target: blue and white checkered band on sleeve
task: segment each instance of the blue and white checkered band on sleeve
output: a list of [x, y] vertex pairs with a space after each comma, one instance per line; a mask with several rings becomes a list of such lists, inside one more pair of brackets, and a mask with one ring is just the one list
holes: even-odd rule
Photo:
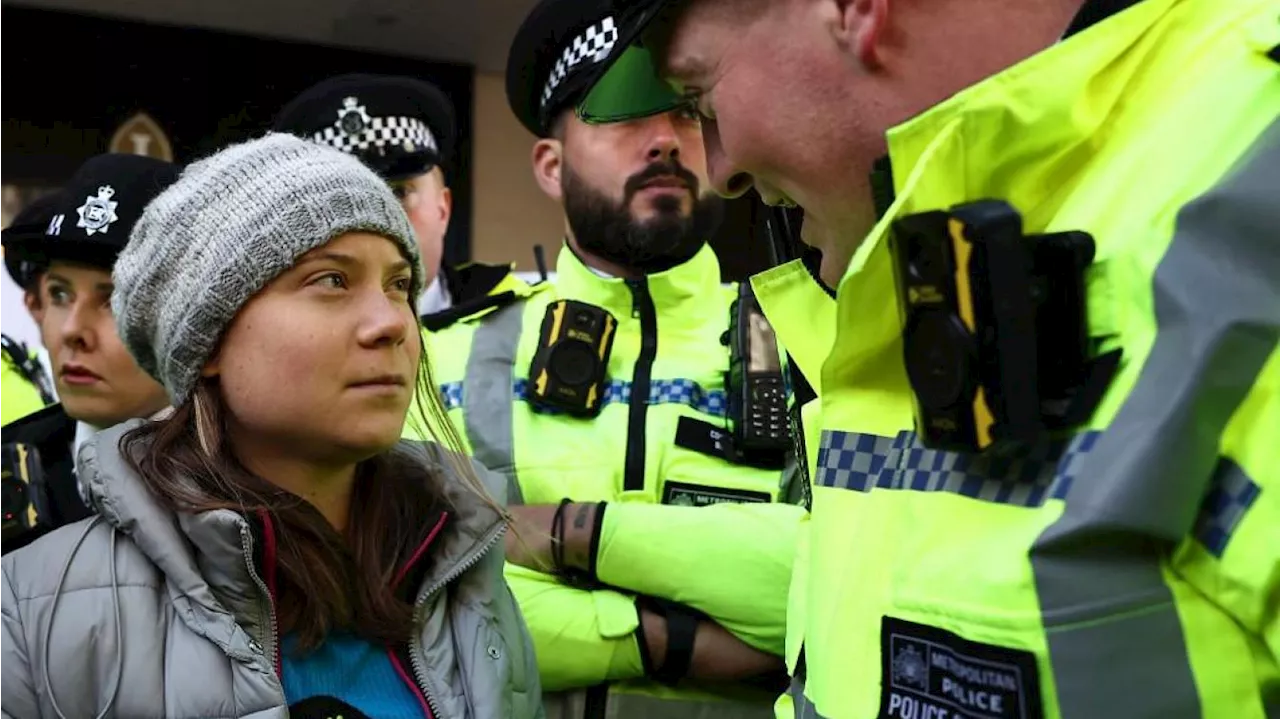
[[[331, 126], [313, 134], [311, 139], [318, 143], [328, 145], [349, 153], [358, 153], [374, 148], [396, 148], [409, 152], [439, 152], [437, 142], [426, 123], [416, 118], [400, 116], [373, 117], [350, 110]], [[347, 119], [346, 114], [353, 114], [356, 118]]]
[[553, 67], [542, 93], [540, 106], [544, 109], [556, 88], [562, 83], [572, 69], [588, 58], [593, 64], [601, 62], [606, 59], [617, 41], [619, 34], [613, 17], [605, 17], [599, 22], [589, 27], [568, 44]]

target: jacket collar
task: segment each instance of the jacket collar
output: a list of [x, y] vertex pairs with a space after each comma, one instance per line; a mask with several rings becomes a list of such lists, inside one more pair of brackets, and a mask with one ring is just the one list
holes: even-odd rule
[[[1001, 197], [1021, 211], [1026, 232], [1059, 231], [1054, 224], [1063, 202], [1078, 190], [1073, 183], [1086, 180], [1085, 165], [1096, 157], [1098, 144], [1125, 104], [1142, 101], [1146, 67], [1175, 62], [1161, 53], [1180, 51], [1176, 43], [1165, 43], [1166, 35], [1195, 32], [1213, 11], [1209, 0], [1144, 0], [955, 95], [887, 133], [894, 197], [890, 207], [855, 253], [838, 289], [837, 335], [831, 357], [825, 358], [823, 386], [836, 386], [835, 375], [879, 393], [903, 394], [906, 381], [900, 366], [900, 326], [895, 313], [864, 311], [896, 294], [886, 237], [893, 221], [903, 214], [941, 209], [970, 200]], [[870, 387], [871, 378], [887, 386]], [[1100, 262], [1106, 249], [1099, 246]]]
[[[1064, 40], [1116, 14], [1142, 0], [1085, 0], [1062, 36]], [[870, 177], [870, 182], [874, 207], [877, 218], [883, 217], [892, 205], [895, 198], [895, 191], [893, 179], [893, 165], [888, 154], [876, 159]]]
[[[119, 445], [124, 433], [143, 424], [144, 420], [134, 420], [100, 432], [86, 442], [79, 455], [78, 469], [93, 507], [113, 527], [127, 536], [164, 574], [174, 599], [199, 614], [204, 634], [224, 647], [236, 645], [237, 627], [225, 624], [231, 613], [237, 623], [254, 634], [267, 631], [260, 623], [262, 592], [253, 576], [255, 556], [260, 556], [257, 522], [249, 522], [243, 514], [229, 510], [216, 510], [195, 514], [170, 511], [155, 498], [125, 460]], [[506, 524], [501, 516], [458, 478], [440, 448], [433, 444], [403, 441], [392, 450], [409, 458], [413, 464], [422, 468], [424, 477], [438, 478], [451, 517], [432, 543], [427, 571], [415, 573], [424, 588], [456, 577]], [[484, 472], [480, 476], [492, 496], [500, 496], [506, 487]]]
[[[685, 310], [703, 312], [707, 297], [718, 290], [720, 283], [720, 267], [714, 251], [705, 243], [692, 259], [667, 271], [651, 274], [643, 278], [658, 314]], [[556, 272], [556, 285], [561, 296], [594, 305], [608, 310], [620, 320], [632, 316], [633, 296], [627, 280], [607, 276], [586, 266], [578, 255], [565, 243], [557, 259]]]

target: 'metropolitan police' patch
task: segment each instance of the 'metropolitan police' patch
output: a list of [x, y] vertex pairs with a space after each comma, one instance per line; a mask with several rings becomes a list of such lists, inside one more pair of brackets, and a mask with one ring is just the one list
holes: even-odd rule
[[724, 503], [757, 503], [768, 502], [772, 499], [768, 493], [746, 490], [714, 487], [676, 482], [668, 480], [665, 484], [661, 504], [683, 506], [695, 506], [699, 507]]
[[879, 717], [883, 719], [1044, 719], [1035, 656], [1031, 652], [968, 641], [946, 630], [884, 616], [881, 631], [882, 690]]

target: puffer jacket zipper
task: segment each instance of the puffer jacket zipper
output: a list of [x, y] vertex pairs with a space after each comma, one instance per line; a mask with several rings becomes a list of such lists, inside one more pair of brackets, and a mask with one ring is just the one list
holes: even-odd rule
[[256, 639], [252, 640], [270, 664], [281, 687], [281, 691], [283, 696], [283, 682], [281, 661], [278, 644], [278, 629], [276, 609], [275, 582], [275, 571], [276, 551], [274, 526], [268, 514], [264, 512], [260, 515], [263, 525], [263, 564], [267, 577], [265, 582], [257, 570], [257, 563], [254, 558], [254, 540], [252, 531], [247, 523], [241, 526], [242, 550], [251, 578], [263, 596], [267, 597], [269, 626], [269, 631], [263, 638], [266, 642], [266, 647], [262, 646]]
[[[268, 598], [270, 631], [265, 638], [268, 644], [262, 651], [272, 665], [283, 692], [283, 679], [279, 647], [275, 589], [275, 570], [276, 552], [274, 527], [269, 516], [264, 512], [261, 517], [263, 525], [263, 563], [266, 581], [259, 575], [253, 555], [253, 536], [247, 525], [242, 530], [242, 548], [252, 579], [264, 596]], [[427, 719], [443, 719], [438, 705], [433, 698], [435, 691], [425, 671], [421, 648], [418, 642], [409, 642], [407, 648], [414, 675], [410, 677], [394, 647], [387, 647], [388, 656], [398, 674], [414, 691]], [[419, 594], [415, 602], [415, 625], [418, 614], [427, 601], [446, 586], [478, 563], [500, 540], [507, 528], [506, 523], [499, 523], [487, 533], [481, 542], [438, 581]], [[393, 585], [399, 584], [409, 573], [414, 565], [422, 558], [445, 524], [449, 514], [444, 513], [399, 573]]]
[[[394, 646], [388, 645], [386, 649], [388, 656], [401, 680], [413, 690], [427, 719], [436, 719], [440, 716], [438, 706], [432, 698], [432, 692], [425, 682], [414, 680], [404, 666], [399, 653]], [[422, 557], [438, 535], [448, 518], [448, 512], [442, 514], [436, 524], [399, 572], [393, 583], [393, 588], [398, 586]], [[406, 642], [406, 648], [410, 647], [414, 642]]]
[[[477, 564], [499, 541], [508, 528], [506, 522], [500, 522], [492, 528], [470, 553], [461, 559], [450, 571], [434, 584], [422, 591], [415, 602], [415, 625], [420, 620], [419, 614], [428, 600], [450, 583]], [[425, 671], [425, 660], [420, 642], [413, 642], [408, 647], [413, 673], [425, 698], [429, 705], [432, 719], [446, 719], [439, 713], [439, 708], [432, 697], [437, 693]]]

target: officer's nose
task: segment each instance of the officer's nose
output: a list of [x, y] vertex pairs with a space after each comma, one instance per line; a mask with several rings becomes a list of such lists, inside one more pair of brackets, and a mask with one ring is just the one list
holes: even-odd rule
[[82, 299], [77, 299], [68, 309], [60, 328], [61, 338], [64, 345], [77, 351], [86, 352], [92, 351], [97, 345], [97, 331], [96, 324], [101, 313], [98, 308], [94, 307], [92, 302]]
[[713, 189], [720, 195], [727, 198], [737, 198], [747, 193], [753, 186], [753, 178], [749, 173], [739, 170], [728, 157], [721, 142], [717, 124], [715, 120], [704, 118], [702, 122], [702, 133], [709, 181]]
[[680, 140], [674, 123], [669, 113], [662, 113], [645, 119], [649, 131], [648, 142], [646, 150], [646, 159], [650, 162], [670, 162], [678, 160], [680, 156]]

